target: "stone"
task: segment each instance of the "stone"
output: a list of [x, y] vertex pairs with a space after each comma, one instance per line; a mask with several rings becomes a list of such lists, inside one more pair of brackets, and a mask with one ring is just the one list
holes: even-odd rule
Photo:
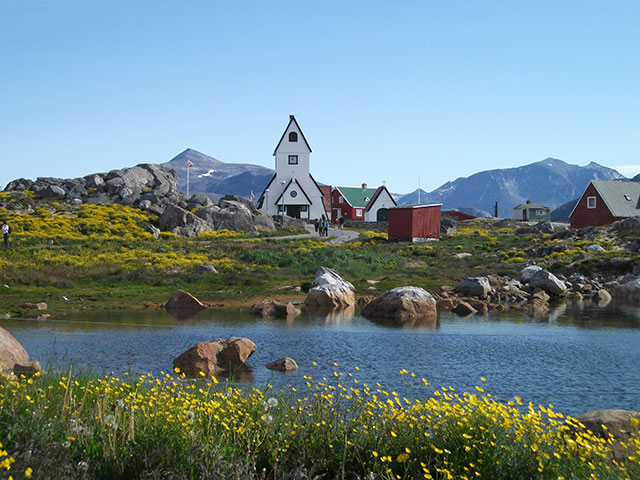
[[23, 365], [28, 363], [28, 355], [26, 351], [18, 341], [13, 336], [10, 332], [1, 327], [0, 328], [0, 371], [8, 372], [13, 370], [16, 363]]
[[201, 371], [204, 375], [209, 377], [216, 374], [245, 367], [245, 362], [257, 349], [256, 344], [249, 339], [243, 337], [241, 338], [233, 337], [227, 340], [220, 338], [210, 342], [200, 342], [184, 352], [173, 361], [173, 367], [188, 376], [197, 377], [201, 376]]
[[478, 300], [473, 300], [468, 302], [467, 302], [472, 308], [476, 310], [476, 312], [483, 315], [488, 313], [489, 309], [489, 304], [486, 302]]
[[47, 310], [48, 306], [46, 302], [38, 302], [36, 303], [25, 303], [20, 305], [21, 308], [31, 309], [40, 311]]
[[597, 253], [604, 252], [605, 250], [603, 247], [598, 244], [593, 244], [595, 245], [589, 245], [586, 249], [588, 252], [593, 253]]
[[461, 301], [453, 308], [452, 312], [459, 316], [465, 317], [473, 314], [477, 313], [477, 310], [470, 305], [469, 303], [462, 301]]
[[566, 285], [553, 274], [544, 270], [538, 270], [531, 278], [528, 283], [529, 287], [534, 289], [536, 288], [540, 288], [550, 295], [559, 295], [566, 291]]
[[536, 272], [540, 271], [543, 269], [539, 266], [535, 265], [531, 265], [526, 267], [521, 271], [520, 277], [520, 281], [524, 284], [528, 283], [530, 279], [534, 276]]
[[146, 224], [145, 227], [145, 231], [146, 231], [154, 236], [155, 239], [159, 238], [161, 232], [159, 228], [155, 227], [155, 226], [150, 224]]
[[314, 280], [305, 300], [305, 304], [310, 306], [333, 307], [343, 307], [355, 305], [355, 301], [354, 288], [352, 284], [344, 280], [335, 270], [325, 267], [320, 267], [316, 272], [316, 276]]
[[453, 300], [448, 298], [446, 299], [441, 299], [436, 302], [436, 309], [439, 311], [450, 311], [453, 309], [454, 305]]
[[614, 441], [611, 446], [612, 457], [616, 460], [620, 461], [624, 460], [630, 455], [635, 453], [631, 446], [626, 447], [621, 443], [628, 440], [633, 436], [637, 436], [640, 431], [640, 428], [637, 422], [632, 423], [632, 419], [640, 420], [640, 412], [616, 409], [606, 409], [586, 412], [575, 417], [585, 428], [597, 436], [608, 441], [609, 435], [613, 436]]
[[267, 369], [283, 372], [289, 372], [297, 370], [299, 368], [295, 360], [289, 357], [286, 357], [276, 360], [265, 365]]
[[43, 374], [44, 370], [41, 365], [39, 361], [32, 361], [25, 364], [20, 364], [18, 363], [14, 364], [13, 371], [14, 374], [19, 376], [20, 375], [30, 376], [38, 373]]
[[598, 289], [594, 294], [592, 298], [599, 306], [604, 306], [611, 302], [612, 298], [610, 293], [607, 290], [603, 289]]
[[543, 318], [549, 315], [550, 309], [549, 303], [539, 298], [533, 297], [527, 303], [520, 307], [523, 312], [536, 319]]
[[65, 190], [59, 186], [55, 185], [50, 185], [46, 187], [46, 189], [40, 194], [45, 198], [60, 198], [65, 196], [66, 194]]
[[452, 235], [457, 232], [457, 221], [451, 218], [445, 216], [441, 218], [440, 225], [440, 232], [442, 236]]
[[205, 220], [189, 212], [182, 208], [175, 205], [169, 205], [164, 211], [162, 215], [158, 218], [157, 223], [161, 230], [169, 231], [177, 235], [188, 237], [194, 237], [206, 231], [211, 231], [215, 230], [214, 226]]
[[487, 278], [488, 277], [469, 277], [458, 283], [455, 287], [456, 292], [464, 295], [476, 297], [484, 297], [491, 292], [491, 287]]
[[199, 311], [206, 308], [204, 304], [199, 301], [196, 297], [187, 292], [182, 290], [177, 290], [172, 296], [164, 305], [164, 309], [175, 311]]
[[198, 275], [211, 274], [217, 274], [218, 272], [214, 265], [206, 264], [202, 264], [195, 267], [194, 268], [193, 273]]
[[536, 298], [544, 302], [548, 302], [550, 300], [550, 296], [542, 289], [538, 288], [536, 288], [532, 294], [531, 296], [532, 298]]
[[298, 315], [302, 312], [294, 306], [291, 302], [281, 302], [269, 300], [264, 300], [250, 306], [250, 313], [255, 316], [265, 318], [274, 318], [285, 319], [289, 317]]
[[402, 326], [407, 323], [411, 323], [417, 319], [437, 319], [436, 301], [434, 297], [428, 292], [422, 288], [410, 286], [405, 286], [392, 289], [377, 297], [367, 304], [363, 309], [361, 313], [367, 319], [384, 323], [389, 323], [395, 326]]

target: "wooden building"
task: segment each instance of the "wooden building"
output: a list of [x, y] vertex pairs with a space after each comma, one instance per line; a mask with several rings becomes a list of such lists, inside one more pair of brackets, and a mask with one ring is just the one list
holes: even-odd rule
[[370, 221], [387, 221], [389, 209], [396, 206], [395, 201], [384, 185], [376, 189], [367, 187], [367, 184], [362, 184], [361, 187], [351, 187], [337, 186], [333, 188], [331, 196], [332, 205], [331, 208], [333, 220], [342, 216], [347, 219]]
[[416, 242], [431, 240], [436, 240], [440, 238], [441, 204], [433, 204], [431, 205], [418, 205], [398, 207], [389, 209], [388, 239], [405, 240]]
[[441, 212], [442, 216], [447, 216], [453, 218], [458, 221], [470, 220], [478, 217], [463, 212], [457, 209], [452, 209], [450, 210], [446, 210]]
[[550, 221], [550, 207], [539, 204], [534, 204], [529, 200], [527, 200], [526, 204], [521, 204], [512, 209], [512, 219], [514, 220], [538, 222], [541, 221]]
[[599, 226], [606, 225], [625, 218], [640, 216], [640, 182], [628, 181], [623, 181], [592, 180], [587, 187], [570, 214], [570, 227], [575, 228], [580, 228], [588, 226]]

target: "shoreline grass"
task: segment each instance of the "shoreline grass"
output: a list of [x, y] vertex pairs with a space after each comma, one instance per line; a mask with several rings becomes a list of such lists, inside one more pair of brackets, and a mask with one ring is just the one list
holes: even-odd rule
[[[640, 439], [637, 435], [628, 444], [631, 452], [625, 464], [610, 459], [609, 442], [580, 430], [576, 421], [555, 411], [552, 406], [523, 405], [520, 398], [502, 404], [479, 385], [473, 393], [459, 394], [448, 387], [434, 389], [423, 379], [424, 397], [413, 401], [380, 385], [368, 385], [357, 380], [357, 372], [343, 373], [335, 366], [332, 377], [317, 379], [306, 377], [306, 389], [240, 388], [232, 384], [218, 382], [215, 378], [190, 380], [173, 373], [142, 377], [78, 375], [72, 373], [16, 378], [0, 375], [0, 438], [7, 457], [15, 460], [8, 470], [0, 468], [0, 478], [26, 478], [25, 472], [33, 471], [33, 478], [75, 478], [108, 479], [161, 478], [188, 479], [217, 478], [225, 479], [312, 478], [410, 479], [415, 478], [456, 479], [489, 478], [493, 479], [586, 478], [617, 479], [640, 477]], [[401, 373], [408, 389], [418, 380], [405, 369]]]

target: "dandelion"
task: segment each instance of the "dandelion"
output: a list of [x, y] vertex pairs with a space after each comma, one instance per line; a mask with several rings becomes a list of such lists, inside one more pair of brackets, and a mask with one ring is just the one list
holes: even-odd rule
[[30, 478], [31, 478], [32, 473], [33, 471], [31, 467], [28, 467], [25, 471], [24, 473], [25, 477]]
[[115, 416], [111, 414], [110, 414], [106, 416], [104, 421], [106, 425], [110, 427], [115, 429], [117, 426], [115, 422]]
[[270, 408], [274, 408], [278, 406], [278, 401], [276, 398], [272, 397], [270, 397], [267, 401], [267, 406]]
[[77, 463], [77, 468], [82, 471], [87, 471], [89, 467], [88, 463], [85, 461], [81, 461]]
[[261, 418], [266, 423], [271, 423], [273, 421], [273, 417], [272, 416], [268, 414], [263, 414]]
[[192, 411], [190, 410], [186, 412], [186, 416], [187, 420], [192, 421], [195, 419], [195, 413]]

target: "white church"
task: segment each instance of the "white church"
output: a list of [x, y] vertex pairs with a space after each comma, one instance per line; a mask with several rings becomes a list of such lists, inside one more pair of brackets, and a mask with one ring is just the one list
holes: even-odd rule
[[273, 215], [285, 213], [289, 217], [305, 219], [319, 219], [322, 215], [328, 217], [322, 190], [310, 174], [310, 157], [311, 149], [294, 116], [290, 115], [288, 124], [281, 138], [274, 151], [276, 172], [262, 193], [257, 203], [259, 208], [266, 210], [269, 214]]

